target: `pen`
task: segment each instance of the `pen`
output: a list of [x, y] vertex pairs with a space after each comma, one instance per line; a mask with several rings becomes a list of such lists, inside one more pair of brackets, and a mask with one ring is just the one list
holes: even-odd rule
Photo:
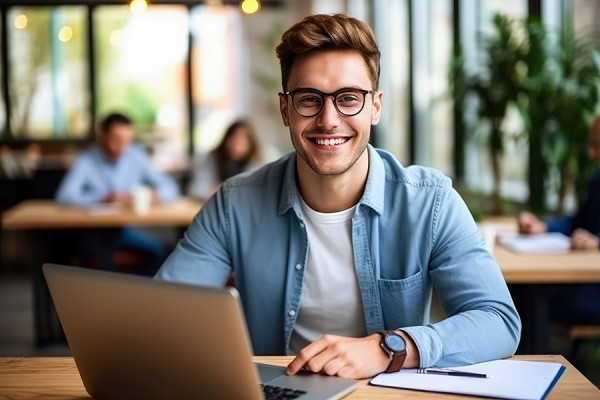
[[420, 368], [416, 371], [419, 373], [426, 374], [438, 374], [452, 376], [474, 377], [475, 378], [489, 378], [492, 376], [482, 373], [478, 373], [446, 369], [424, 368]]

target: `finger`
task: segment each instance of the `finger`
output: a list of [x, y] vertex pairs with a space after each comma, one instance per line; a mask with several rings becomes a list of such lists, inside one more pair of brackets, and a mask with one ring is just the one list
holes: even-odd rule
[[346, 367], [346, 362], [343, 358], [339, 357], [337, 357], [327, 362], [322, 368], [322, 372], [326, 374], [326, 375], [333, 376], [337, 375], [340, 370]]
[[293, 360], [288, 365], [286, 372], [289, 375], [294, 375], [307, 364], [307, 362], [323, 351], [327, 345], [323, 338], [321, 338], [316, 341], [303, 348]]

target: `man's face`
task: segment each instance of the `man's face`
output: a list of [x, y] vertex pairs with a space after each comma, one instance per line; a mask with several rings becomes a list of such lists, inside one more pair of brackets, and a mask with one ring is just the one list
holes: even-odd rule
[[[333, 97], [325, 97], [321, 111], [313, 117], [304, 117], [297, 114], [293, 107], [291, 96], [280, 94], [280, 110], [284, 124], [290, 128], [291, 141], [299, 156], [298, 163], [304, 163], [317, 174], [333, 176], [346, 173], [364, 153], [370, 136], [370, 126], [378, 124], [380, 116], [382, 91], [371, 94], [366, 94], [364, 107], [361, 112], [354, 116], [342, 116], [335, 107]], [[321, 50], [310, 52], [295, 59], [291, 69], [287, 86], [289, 91], [301, 88], [318, 90], [322, 92], [331, 93], [346, 88], [369, 90], [373, 89], [365, 62], [359, 52], [348, 50]]]
[[133, 136], [133, 128], [131, 125], [119, 123], [115, 123], [106, 131], [100, 132], [100, 145], [106, 157], [112, 161], [117, 161], [120, 157], [130, 146]]
[[600, 121], [596, 121], [590, 129], [588, 139], [588, 154], [591, 159], [596, 163], [599, 168], [600, 166]]

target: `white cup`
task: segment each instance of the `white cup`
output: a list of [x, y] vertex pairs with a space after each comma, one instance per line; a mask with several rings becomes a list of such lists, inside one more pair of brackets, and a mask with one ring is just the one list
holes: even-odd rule
[[132, 191], [132, 195], [133, 207], [135, 214], [145, 214], [149, 212], [151, 206], [152, 200], [152, 191], [149, 187], [141, 185], [142, 186], [136, 186]]
[[497, 230], [494, 225], [480, 225], [479, 227], [485, 242], [485, 246], [488, 251], [492, 254], [494, 253], [494, 249], [496, 240]]

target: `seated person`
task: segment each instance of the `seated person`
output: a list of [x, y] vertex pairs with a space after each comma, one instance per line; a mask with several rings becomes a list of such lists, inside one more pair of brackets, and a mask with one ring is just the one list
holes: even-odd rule
[[[281, 119], [288, 129], [295, 151], [253, 172], [231, 178], [208, 200], [155, 278], [201, 285], [223, 286], [232, 271], [239, 290], [255, 354], [297, 354], [286, 370], [292, 375], [302, 370], [353, 378], [364, 378], [405, 367], [454, 366], [507, 357], [514, 353], [520, 338], [521, 323], [498, 265], [488, 251], [469, 210], [452, 187], [451, 180], [436, 170], [418, 166], [404, 167], [389, 153], [369, 146], [370, 129], [380, 121], [383, 92], [378, 89], [380, 53], [372, 30], [363, 22], [341, 14], [309, 16], [286, 31], [276, 50], [281, 66], [283, 92], [279, 94]], [[433, 324], [429, 322], [432, 287], [436, 290], [449, 318]]]
[[[582, 202], [575, 215], [543, 221], [528, 212], [522, 212], [518, 217], [518, 225], [520, 233], [529, 234], [535, 234], [547, 232], [560, 232], [570, 237], [571, 249], [581, 251], [598, 251], [600, 247], [600, 116], [593, 121], [588, 134], [588, 156], [596, 163], [598, 167], [588, 187], [587, 198]], [[591, 323], [600, 325], [600, 285], [594, 284], [574, 285], [552, 299], [550, 306], [551, 318], [557, 322], [581, 324]]]
[[227, 129], [223, 138], [217, 148], [212, 151], [207, 155], [200, 156], [194, 163], [192, 178], [188, 190], [190, 196], [202, 199], [208, 199], [218, 188], [222, 182], [231, 177], [240, 173], [256, 169], [262, 164], [259, 147], [253, 130], [250, 124], [242, 119], [231, 124]]
[[[132, 190], [142, 184], [152, 187], [152, 201], [155, 203], [172, 201], [179, 196], [178, 186], [172, 178], [156, 169], [144, 151], [132, 143], [134, 132], [131, 120], [122, 114], [114, 113], [104, 118], [99, 125], [97, 144], [79, 155], [61, 183], [56, 195], [56, 200], [59, 204], [86, 207], [109, 203], [124, 207], [130, 207], [132, 203]], [[169, 250], [164, 242], [148, 232], [132, 228], [83, 230], [76, 251], [83, 258], [99, 261], [101, 269], [115, 269], [113, 257], [115, 251], [124, 249], [141, 251], [147, 254], [152, 260], [144, 267], [147, 274], [153, 274], [163, 261]]]

